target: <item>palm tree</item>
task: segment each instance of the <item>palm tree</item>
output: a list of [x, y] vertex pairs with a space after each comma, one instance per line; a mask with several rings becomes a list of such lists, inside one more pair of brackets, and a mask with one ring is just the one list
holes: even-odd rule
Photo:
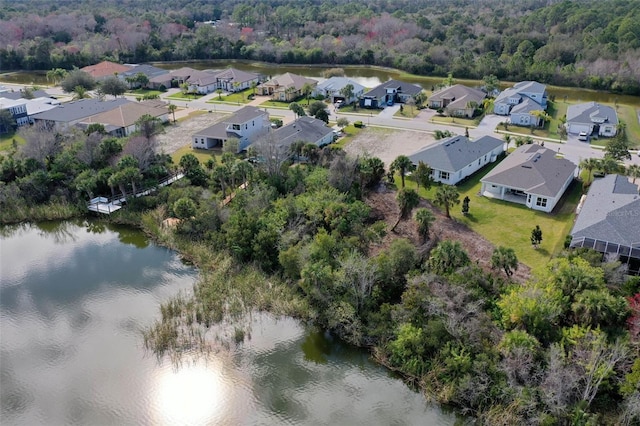
[[313, 91], [313, 86], [309, 83], [304, 83], [301, 90], [302, 94], [304, 95], [307, 100], [307, 104], [309, 105], [310, 101], [310, 96]]
[[407, 172], [414, 171], [415, 167], [411, 160], [406, 155], [400, 155], [391, 163], [390, 168], [391, 170], [396, 171], [400, 174], [401, 178], [401, 187], [404, 188], [405, 186], [405, 176]]
[[400, 210], [400, 214], [397, 221], [392, 228], [391, 231], [394, 231], [401, 219], [407, 217], [410, 213], [419, 203], [420, 198], [418, 194], [415, 190], [402, 188], [397, 195], [397, 200], [398, 206]]
[[503, 269], [507, 277], [513, 276], [513, 271], [518, 269], [518, 261], [514, 251], [512, 248], [507, 248], [502, 246], [498, 246], [494, 251], [492, 255], [491, 260], [492, 268], [496, 269], [500, 268]]
[[222, 100], [221, 94], [222, 96], [223, 90], [221, 88], [217, 88], [219, 89], [215, 89], [217, 90], [215, 91], [218, 95], [219, 100]]
[[633, 178], [633, 183], [635, 184], [637, 178], [640, 178], [640, 165], [633, 164], [627, 167], [627, 174], [628, 176]]
[[173, 104], [169, 104], [168, 107], [169, 112], [172, 114], [173, 118], [173, 122], [175, 123], [176, 122], [175, 113], [176, 109], [177, 111], [177, 105]]
[[418, 225], [418, 231], [423, 239], [423, 243], [426, 242], [429, 238], [431, 224], [434, 222], [436, 218], [431, 211], [425, 208], [422, 208], [417, 210], [415, 215], [415, 219]]
[[504, 134], [503, 138], [506, 144], [506, 151], [508, 152], [510, 141], [511, 143], [511, 135], [507, 134]]
[[295, 160], [293, 161], [299, 161], [301, 154], [302, 156], [303, 149], [306, 143], [307, 142], [301, 141], [296, 141], [291, 144], [289, 149], [290, 149], [291, 154], [294, 155]]
[[599, 168], [600, 164], [599, 160], [594, 158], [589, 158], [582, 160], [580, 163], [580, 168], [588, 171], [588, 182], [591, 182], [593, 178], [592, 174], [593, 170]]
[[46, 74], [46, 76], [47, 80], [52, 82], [57, 85], [60, 81], [64, 79], [67, 74], [67, 71], [61, 68], [54, 68], [56, 69], [49, 70]]
[[610, 174], [619, 172], [620, 168], [620, 163], [614, 158], [610, 156], [605, 155], [605, 157], [599, 162], [601, 170], [606, 174]]
[[74, 94], [73, 99], [76, 100], [84, 99], [89, 97], [87, 90], [82, 86], [79, 85], [74, 88], [73, 92]]
[[445, 214], [447, 218], [451, 218], [450, 213], [450, 208], [454, 205], [460, 203], [458, 190], [454, 186], [445, 184], [439, 187], [436, 192], [434, 200], [434, 203], [440, 206], [445, 208]]
[[351, 100], [354, 95], [354, 87], [352, 84], [348, 84], [340, 90], [340, 94], [345, 98], [345, 105], [350, 103]]
[[468, 265], [470, 261], [468, 255], [459, 242], [455, 241], [446, 240], [441, 242], [431, 251], [428, 263], [429, 269], [436, 274], [449, 274], [462, 267]]

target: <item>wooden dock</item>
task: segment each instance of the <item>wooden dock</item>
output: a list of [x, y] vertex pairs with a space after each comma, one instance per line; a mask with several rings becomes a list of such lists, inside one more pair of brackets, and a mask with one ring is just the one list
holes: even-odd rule
[[150, 194], [156, 191], [160, 188], [171, 184], [184, 177], [184, 174], [178, 173], [167, 178], [161, 181], [156, 185], [139, 190], [137, 193], [130, 192], [125, 194], [125, 196], [121, 195], [107, 198], [108, 197], [97, 197], [90, 200], [87, 207], [89, 211], [105, 214], [110, 214], [122, 208], [128, 198], [136, 198]]

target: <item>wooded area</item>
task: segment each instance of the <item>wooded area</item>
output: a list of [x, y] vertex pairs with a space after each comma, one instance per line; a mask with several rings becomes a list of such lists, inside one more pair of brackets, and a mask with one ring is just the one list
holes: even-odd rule
[[504, 0], [461, 1], [309, 0], [303, 2], [291, 0], [276, 1], [225, 0], [218, 2], [176, 0], [170, 3], [158, 1], [74, 0], [55, 2], [34, 0], [23, 2], [5, 2], [0, 13], [0, 70], [44, 70], [87, 66], [105, 58], [123, 63], [199, 59], [242, 59], [281, 63], [316, 64], [359, 64], [389, 66], [416, 74], [444, 76], [451, 72], [457, 78], [479, 78], [492, 74], [503, 80], [515, 81], [529, 79], [549, 84], [584, 87], [640, 95], [640, 0], [564, 1], [529, 0], [516, 2]]

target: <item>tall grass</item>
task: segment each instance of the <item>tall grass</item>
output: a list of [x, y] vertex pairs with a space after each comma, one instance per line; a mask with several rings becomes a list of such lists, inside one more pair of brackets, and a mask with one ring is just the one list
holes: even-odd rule
[[8, 208], [0, 209], [0, 223], [7, 224], [29, 221], [35, 222], [39, 221], [60, 220], [83, 216], [87, 214], [86, 206], [82, 205], [74, 205], [67, 202], [53, 201], [46, 204], [29, 206], [22, 203], [17, 203]]

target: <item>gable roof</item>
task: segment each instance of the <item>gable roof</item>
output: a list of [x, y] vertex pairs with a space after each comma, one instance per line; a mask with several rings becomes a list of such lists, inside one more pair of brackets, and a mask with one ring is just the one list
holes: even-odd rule
[[33, 115], [33, 119], [40, 120], [47, 120], [65, 123], [81, 119], [110, 110], [124, 104], [132, 102], [124, 98], [118, 98], [116, 99], [101, 101], [98, 99], [84, 99], [61, 104], [55, 108], [42, 112]]
[[466, 136], [456, 136], [444, 139], [436, 144], [423, 149], [408, 157], [415, 165], [421, 161], [427, 164], [433, 169], [445, 171], [452, 173], [457, 172], [495, 149], [504, 145], [503, 141], [490, 136], [484, 136], [475, 141], [470, 141]]
[[326, 126], [324, 121], [308, 116], [304, 116], [274, 131], [274, 138], [281, 147], [287, 148], [296, 141], [303, 141], [306, 143], [316, 143], [324, 138], [329, 134], [333, 133], [332, 129]]
[[323, 90], [328, 91], [339, 92], [343, 88], [349, 84], [353, 85], [354, 89], [353, 92], [357, 93], [364, 90], [364, 86], [352, 80], [345, 77], [332, 77], [320, 83], [316, 86], [316, 90]]
[[[21, 90], [17, 90], [15, 91], [0, 91], [0, 98], [4, 98], [14, 100], [27, 99], [23, 97], [24, 92]], [[52, 96], [47, 93], [43, 90], [36, 90], [32, 92], [33, 98], [52, 98]]]
[[81, 68], [81, 70], [89, 74], [94, 78], [97, 79], [113, 75], [117, 73], [119, 74], [130, 70], [132, 66], [120, 64], [109, 61], [102, 61], [102, 62], [92, 65]]
[[215, 124], [194, 133], [193, 136], [215, 138], [222, 139], [228, 136], [226, 129], [230, 124], [241, 124], [262, 116], [268, 116], [268, 113], [254, 106], [246, 106]]
[[153, 117], [160, 117], [168, 112], [166, 108], [157, 106], [143, 102], [130, 102], [116, 107], [108, 111], [93, 115], [83, 120], [84, 123], [100, 123], [106, 126], [111, 125], [118, 127], [128, 127], [134, 125], [137, 120], [147, 114]]
[[187, 80], [188, 83], [198, 86], [205, 86], [209, 85], [214, 84], [218, 81], [217, 75], [211, 72], [194, 70], [188, 77]]
[[259, 78], [259, 75], [254, 73], [242, 71], [234, 68], [229, 68], [219, 72], [215, 75], [217, 79], [222, 80], [227, 80], [236, 82], [241, 83]]
[[566, 123], [603, 123], [618, 124], [618, 119], [617, 114], [614, 108], [594, 102], [590, 102], [568, 106], [566, 116]]
[[486, 94], [482, 91], [478, 89], [471, 88], [460, 84], [458, 84], [442, 89], [433, 93], [429, 100], [433, 100], [438, 101], [449, 99], [453, 99], [457, 100], [464, 97], [468, 98], [468, 101], [474, 101], [479, 102], [485, 98]]
[[572, 162], [563, 158], [556, 158], [554, 151], [535, 144], [520, 146], [509, 155], [483, 178], [481, 182], [503, 186], [520, 190], [524, 192], [547, 197], [556, 196], [570, 177], [574, 175], [577, 166]]
[[137, 75], [137, 74], [141, 73], [145, 75], [150, 79], [157, 76], [168, 74], [170, 71], [163, 69], [146, 64], [140, 65], [132, 65], [130, 69], [126, 71], [118, 73], [123, 78]]
[[407, 94], [411, 96], [414, 96], [418, 94], [422, 91], [422, 87], [417, 85], [396, 80], [392, 79], [379, 85], [371, 90], [367, 92], [362, 96], [366, 97], [377, 98], [386, 95], [387, 88], [394, 88], [398, 89], [398, 93]]
[[546, 90], [546, 86], [540, 83], [533, 81], [523, 81], [517, 83], [513, 86], [502, 91], [496, 98], [494, 104], [506, 103], [509, 98], [516, 96], [527, 99], [529, 98], [520, 94], [523, 93], [538, 93], [543, 95]]
[[629, 182], [627, 177], [616, 175], [608, 175], [603, 178], [594, 180], [589, 189], [580, 212], [577, 217], [571, 232], [572, 237], [577, 238], [582, 237], [606, 241], [626, 246], [640, 248], [640, 198], [638, 186]]
[[530, 98], [525, 96], [521, 96], [522, 100], [519, 104], [513, 106], [511, 110], [511, 114], [516, 114], [529, 113], [532, 111], [541, 110], [543, 109], [541, 104]]
[[277, 77], [275, 77], [261, 85], [263, 86], [270, 86], [286, 88], [290, 87], [294, 87], [298, 90], [302, 88], [307, 83], [313, 86], [317, 85], [318, 81], [314, 79], [309, 78], [288, 72], [284, 74]]

